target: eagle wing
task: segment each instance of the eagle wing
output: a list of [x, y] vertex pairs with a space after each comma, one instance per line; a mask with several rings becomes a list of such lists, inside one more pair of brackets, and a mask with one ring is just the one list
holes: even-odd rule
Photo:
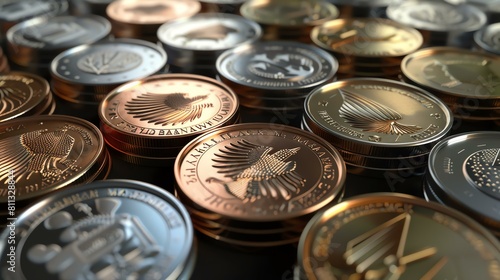
[[[2, 159], [2, 165], [0, 165], [0, 185], [7, 186], [9, 179], [9, 173], [12, 169], [14, 171], [14, 175], [16, 182], [20, 181], [26, 172], [30, 162], [33, 157], [29, 151], [21, 144], [21, 140], [20, 136], [13, 136], [0, 140], [0, 159]], [[41, 134], [41, 131], [36, 132]]]
[[198, 103], [207, 97], [207, 95], [202, 95], [189, 98], [183, 93], [162, 94], [150, 93], [149, 92], [140, 95], [127, 102], [125, 105], [125, 109], [130, 115], [143, 121], [157, 125], [166, 125], [170, 124], [174, 125], [178, 123], [183, 124], [201, 117], [203, 109], [213, 106], [209, 103]]

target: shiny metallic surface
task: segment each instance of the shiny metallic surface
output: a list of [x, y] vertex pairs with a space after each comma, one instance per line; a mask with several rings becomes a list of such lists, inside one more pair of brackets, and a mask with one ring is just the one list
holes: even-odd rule
[[471, 218], [456, 210], [409, 195], [393, 193], [373, 193], [354, 197], [321, 212], [311, 219], [300, 238], [298, 249], [296, 279], [383, 279], [387, 278], [410, 279], [420, 278], [425, 279], [497, 279], [500, 260], [500, 242], [482, 226]]
[[496, 55], [500, 55], [500, 23], [494, 23], [490, 24], [474, 33], [474, 40], [476, 47], [480, 50], [488, 52]]
[[[55, 193], [34, 204], [17, 219], [16, 238], [18, 262], [18, 268], [15, 273], [8, 271], [6, 264], [2, 265], [2, 279], [32, 279], [37, 278], [50, 279], [54, 278], [65, 279], [79, 277], [98, 277], [123, 279], [132, 275], [149, 279], [187, 279], [191, 275], [194, 259], [193, 255], [196, 251], [193, 227], [188, 213], [180, 202], [173, 195], [154, 185], [132, 180], [104, 180]], [[5, 264], [7, 249], [6, 242], [2, 242], [0, 249]], [[7, 229], [0, 237], [3, 241], [7, 240], [9, 232]]]

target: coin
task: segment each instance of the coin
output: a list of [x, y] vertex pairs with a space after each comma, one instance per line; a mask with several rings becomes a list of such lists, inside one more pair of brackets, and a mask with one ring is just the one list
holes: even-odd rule
[[492, 23], [474, 33], [474, 42], [476, 47], [480, 50], [488, 52], [493, 54], [500, 55], [500, 23]]
[[304, 118], [311, 131], [319, 133], [337, 147], [344, 150], [360, 154], [377, 157], [403, 157], [420, 154], [424, 151], [428, 150], [451, 130], [453, 119], [450, 111], [444, 103], [426, 91], [416, 87], [392, 80], [372, 78], [354, 78], [334, 82], [315, 89], [306, 99], [304, 106]]
[[105, 157], [105, 149], [102, 135], [97, 127], [85, 120], [69, 116], [57, 115], [50, 116], [34, 116], [18, 118], [0, 123], [0, 143], [2, 147], [0, 153], [3, 160], [0, 171], [1, 191], [0, 202], [6, 203], [8, 195], [8, 179], [10, 172], [13, 172], [16, 186], [16, 198], [18, 202], [26, 201], [64, 187], [88, 182], [88, 177], [95, 176], [88, 171], [95, 166], [99, 168]]
[[192, 271], [185, 271], [193, 268], [195, 247], [193, 227], [189, 215], [183, 206], [173, 195], [158, 187], [144, 182], [129, 180], [104, 180], [65, 190], [46, 197], [32, 206], [17, 218], [15, 232], [16, 270], [12, 272], [8, 270], [7, 257], [10, 248], [6, 246], [9, 230], [4, 230], [0, 237], [3, 242], [0, 248], [2, 255], [2, 279], [73, 279], [82, 277], [123, 279], [131, 276], [150, 279], [188, 279]]
[[295, 279], [383, 279], [389, 277], [404, 279], [475, 279], [498, 279], [500, 275], [498, 269], [500, 262], [500, 242], [481, 225], [469, 217], [453, 209], [409, 195], [392, 193], [374, 193], [354, 197], [331, 207], [312, 218], [301, 236], [298, 247], [297, 260], [299, 268]]

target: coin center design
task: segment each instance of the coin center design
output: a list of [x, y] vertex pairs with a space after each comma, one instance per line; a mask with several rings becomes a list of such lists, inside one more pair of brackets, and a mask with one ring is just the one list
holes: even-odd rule
[[238, 34], [239, 30], [225, 25], [221, 23], [217, 23], [200, 28], [198, 28], [192, 31], [176, 36], [177, 37], [181, 37], [185, 39], [185, 43], [192, 41], [199, 40], [206, 40], [213, 41], [217, 42], [225, 40], [230, 34]]
[[216, 184], [223, 187], [229, 198], [238, 198], [245, 202], [252, 202], [261, 198], [269, 198], [289, 200], [293, 195], [298, 193], [305, 184], [305, 180], [296, 170], [297, 161], [289, 160], [299, 152], [301, 147], [281, 149], [275, 152], [273, 147], [256, 144], [246, 140], [239, 140], [219, 149], [212, 160], [215, 164], [211, 165], [217, 170], [217, 173], [224, 175], [224, 180], [217, 177], [210, 177], [205, 180], [212, 185]]
[[298, 80], [311, 75], [314, 73], [313, 61], [305, 56], [288, 54], [279, 54], [271, 58], [266, 53], [254, 55], [249, 61], [248, 70], [255, 75], [261, 77], [269, 79], [291, 79]]
[[192, 96], [192, 94], [182, 93], [161, 94], [151, 93], [148, 92], [133, 98], [125, 104], [125, 109], [130, 115], [143, 121], [157, 125], [169, 125], [184, 124], [195, 120], [201, 118], [204, 109], [213, 108], [214, 104], [206, 100], [209, 95], [202, 95]]
[[422, 8], [411, 12], [410, 13], [411, 18], [421, 21], [426, 22], [442, 25], [451, 25], [460, 23], [464, 21], [465, 19], [464, 15], [453, 9], [449, 9], [448, 7], [444, 6], [423, 6]]
[[23, 91], [7, 86], [5, 81], [0, 81], [0, 116], [7, 114], [14, 110], [19, 109], [23, 105], [29, 100], [29, 94]]
[[24, 38], [28, 40], [45, 44], [58, 45], [77, 39], [87, 34], [87, 30], [83, 27], [77, 23], [73, 22], [63, 23], [59, 23], [55, 22], [53, 23], [49, 23], [39, 26], [35, 26], [27, 29], [24, 33]]
[[94, 52], [83, 57], [79, 59], [77, 63], [77, 67], [82, 71], [90, 73], [99, 75], [104, 74], [111, 74], [129, 71], [136, 68], [141, 65], [142, 61], [141, 56], [133, 52], [126, 51], [122, 50], [115, 51], [111, 50], [102, 51]]
[[467, 179], [470, 182], [478, 189], [500, 200], [500, 148], [493, 148], [491, 149], [486, 149], [475, 152], [465, 161], [465, 171]]

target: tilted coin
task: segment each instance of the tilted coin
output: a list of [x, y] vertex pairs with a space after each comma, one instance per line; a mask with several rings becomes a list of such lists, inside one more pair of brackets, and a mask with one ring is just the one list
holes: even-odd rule
[[227, 126], [199, 136], [184, 147], [176, 160], [174, 168], [177, 185], [176, 190], [193, 203], [209, 211], [222, 215], [228, 219], [259, 223], [295, 219], [302, 217], [318, 210], [335, 200], [343, 188], [345, 177], [345, 164], [339, 154], [328, 142], [313, 134], [294, 127], [275, 124], [260, 123], [228, 125]]
[[57, 115], [49, 116], [34, 116], [18, 118], [0, 123], [0, 153], [2, 160], [0, 168], [0, 203], [7, 203], [9, 175], [13, 173], [16, 189], [16, 201], [20, 203], [65, 187], [89, 182], [91, 178], [95, 177], [95, 170], [100, 168], [106, 156], [104, 142], [101, 134], [97, 127], [85, 120], [69, 116]]
[[437, 95], [448, 104], [455, 104], [466, 106], [469, 102], [476, 103], [480, 107], [500, 107], [500, 58], [496, 55], [458, 48], [448, 47], [429, 47], [410, 54], [403, 59], [401, 66], [402, 72], [407, 79], [419, 86], [427, 88]]
[[308, 224], [300, 238], [297, 257], [298, 269], [296, 279], [452, 279], [500, 279], [500, 243], [494, 236], [478, 223], [469, 217], [453, 209], [409, 195], [390, 193], [374, 193], [353, 197], [317, 214]]
[[474, 33], [474, 41], [476, 46], [481, 50], [498, 55], [500, 55], [500, 23], [492, 23]]
[[51, 95], [49, 83], [43, 78], [37, 75], [23, 72], [11, 72], [8, 74], [0, 75], [0, 122], [15, 118], [24, 115], [37, 114], [37, 109], [40, 109], [40, 105], [44, 106]]
[[47, 196], [20, 215], [15, 222], [15, 249], [16, 261], [15, 272], [10, 271], [8, 263], [10, 248], [7, 243], [9, 229], [2, 231], [0, 250], [2, 256], [1, 279], [82, 279], [86, 278], [121, 279], [132, 277], [139, 279], [189, 279], [196, 257], [196, 246], [192, 224], [188, 213], [182, 205], [173, 195], [158, 187], [144, 182], [128, 180], [104, 180], [69, 189]]
[[471, 215], [478, 221], [489, 227], [500, 230], [500, 131], [474, 131], [453, 135], [444, 139], [435, 146], [430, 152], [428, 168], [428, 183], [435, 192], [437, 197], [447, 205], [454, 207]]
[[442, 101], [420, 88], [403, 83], [386, 79], [368, 78], [354, 78], [334, 82], [315, 89], [307, 97], [304, 105], [305, 121], [312, 131], [327, 139], [338, 148], [360, 154], [378, 157], [405, 157], [428, 152], [432, 146], [449, 133], [452, 126], [453, 117], [450, 111]]

